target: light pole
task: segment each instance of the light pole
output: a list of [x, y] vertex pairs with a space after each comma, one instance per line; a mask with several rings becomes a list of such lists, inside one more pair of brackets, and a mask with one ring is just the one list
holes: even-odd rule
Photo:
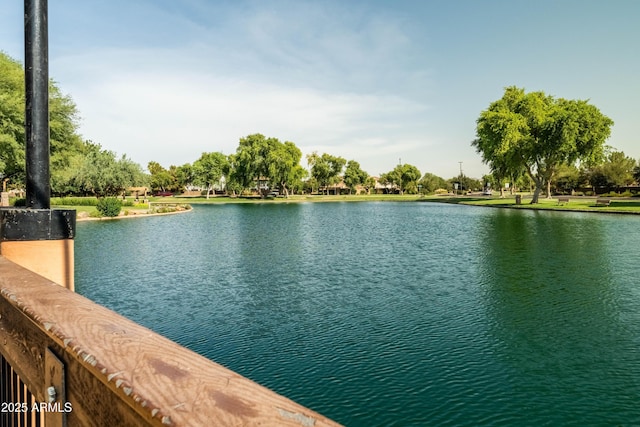
[[42, 275], [52, 281], [73, 290], [74, 274], [73, 240], [75, 236], [76, 210], [50, 209], [50, 181], [48, 69], [48, 7], [47, 0], [24, 0], [25, 70], [25, 144], [26, 206], [22, 208], [5, 208], [0, 210], [0, 251], [3, 257], [19, 265]]

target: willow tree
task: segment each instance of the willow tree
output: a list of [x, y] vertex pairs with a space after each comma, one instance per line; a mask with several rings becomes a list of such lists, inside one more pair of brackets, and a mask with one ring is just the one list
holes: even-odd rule
[[502, 173], [516, 172], [523, 169], [536, 185], [531, 204], [538, 203], [539, 195], [546, 186], [546, 197], [551, 197], [551, 183], [560, 165], [573, 165], [579, 162], [594, 164], [602, 160], [604, 152], [604, 143], [609, 136], [613, 121], [586, 100], [568, 100], [547, 95], [543, 92], [535, 92], [525, 93], [524, 89], [513, 87], [506, 88], [502, 98], [490, 104], [489, 108], [481, 113], [477, 121], [476, 138], [472, 143], [492, 170]]
[[264, 183], [268, 181], [269, 189], [280, 188], [287, 197], [289, 189], [304, 176], [304, 170], [299, 164], [302, 154], [298, 147], [292, 142], [287, 141], [282, 143], [276, 138], [265, 136], [261, 134], [252, 134], [240, 139], [238, 147], [235, 154], [231, 155], [231, 185], [243, 190], [256, 185], [261, 198], [265, 196], [267, 189]]
[[299, 164], [302, 157], [302, 152], [293, 142], [285, 141], [287, 142], [275, 144], [267, 154], [268, 173], [268, 177], [272, 186], [278, 186], [287, 199], [289, 196], [289, 190], [302, 180], [306, 173], [305, 169]]
[[240, 139], [236, 152], [232, 157], [233, 178], [240, 186], [243, 190], [256, 185], [261, 196], [265, 196], [261, 190], [261, 182], [267, 179], [268, 173], [268, 168], [267, 157], [272, 148], [276, 146], [279, 141], [274, 138], [268, 138], [261, 134], [252, 134]]

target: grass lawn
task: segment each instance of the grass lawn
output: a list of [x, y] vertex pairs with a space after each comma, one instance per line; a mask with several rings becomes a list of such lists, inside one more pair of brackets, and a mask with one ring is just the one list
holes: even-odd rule
[[640, 214], [640, 198], [609, 198], [611, 201], [609, 206], [596, 206], [596, 197], [572, 197], [568, 203], [559, 203], [556, 196], [550, 199], [540, 198], [538, 204], [530, 205], [531, 195], [522, 195], [522, 204], [517, 206], [515, 196], [511, 196], [503, 198], [489, 197], [475, 197], [468, 196], [444, 198], [425, 198], [424, 201], [438, 201], [448, 203], [466, 204], [470, 205], [524, 209], [568, 211], [603, 212], [612, 213], [631, 213]]
[[[51, 209], [63, 209], [76, 210], [78, 217], [98, 217], [96, 206], [91, 204], [98, 201], [95, 197], [76, 197], [74, 198], [66, 198], [65, 202], [73, 202], [75, 201], [79, 204], [58, 204], [59, 202], [56, 198], [52, 198], [52, 202]], [[133, 211], [146, 212], [149, 208], [148, 204], [144, 203], [138, 203], [131, 206], [123, 206], [121, 212]], [[133, 201], [133, 198], [128, 198], [127, 201]]]

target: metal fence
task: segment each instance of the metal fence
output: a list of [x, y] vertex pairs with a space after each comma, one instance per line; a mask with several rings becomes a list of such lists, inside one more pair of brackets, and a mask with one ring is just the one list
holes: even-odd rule
[[37, 427], [44, 426], [44, 413], [37, 410], [38, 404], [35, 397], [28, 389], [17, 373], [3, 356], [0, 353], [0, 426], [7, 427]]

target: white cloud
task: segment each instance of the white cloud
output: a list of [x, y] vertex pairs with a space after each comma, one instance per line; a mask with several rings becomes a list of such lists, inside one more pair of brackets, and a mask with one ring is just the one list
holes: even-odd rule
[[[204, 71], [186, 71], [179, 67], [153, 63], [150, 59], [163, 53], [140, 52], [134, 60], [108, 66], [115, 54], [67, 58], [70, 62], [87, 65], [87, 69], [74, 68], [81, 76], [91, 75], [93, 79], [81, 78], [70, 89], [84, 117], [82, 124], [82, 135], [118, 152], [126, 153], [135, 160], [144, 164], [152, 159], [166, 165], [192, 162], [204, 151], [221, 151], [227, 154], [235, 151], [239, 137], [258, 132], [284, 140], [292, 140], [306, 152], [317, 150], [345, 156], [364, 162], [361, 158], [409, 149], [415, 146], [416, 132], [426, 132], [416, 121], [416, 117], [428, 111], [425, 105], [393, 95], [372, 95], [283, 86], [267, 82], [241, 80], [232, 76], [216, 76]], [[129, 52], [122, 57], [131, 57]]]
[[[251, 3], [217, 14], [200, 3], [198, 17], [178, 13], [173, 17], [155, 11], [153, 28], [165, 27], [167, 32], [176, 34], [175, 43], [149, 44], [152, 34], [142, 36], [143, 44], [136, 46], [137, 38], [123, 45], [121, 34], [112, 47], [79, 48], [58, 54], [52, 62], [52, 74], [63, 83], [62, 88], [74, 96], [83, 117], [81, 131], [85, 137], [144, 165], [152, 159], [166, 166], [195, 161], [203, 151], [221, 151], [227, 154], [235, 151], [239, 138], [255, 132], [295, 142], [306, 155], [313, 151], [326, 152], [356, 160], [376, 173], [394, 168], [399, 156], [418, 163], [425, 147], [435, 144], [428, 128], [430, 69], [419, 66], [420, 49], [409, 37], [407, 24], [392, 14], [380, 16], [371, 8], [289, 2], [276, 3], [267, 8]], [[162, 34], [162, 41], [172, 37]]]

